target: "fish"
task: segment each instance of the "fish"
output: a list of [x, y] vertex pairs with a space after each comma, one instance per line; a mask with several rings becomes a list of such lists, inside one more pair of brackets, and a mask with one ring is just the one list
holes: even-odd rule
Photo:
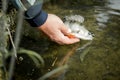
[[[76, 38], [79, 38], [83, 40], [93, 40], [94, 37], [94, 34], [89, 31], [88, 31], [84, 25], [81, 25], [81, 23], [83, 23], [84, 18], [83, 17], [80, 17], [80, 15], [77, 17], [77, 19], [76, 19], [76, 14], [75, 17], [74, 16], [69, 16], [73, 18], [68, 18], [68, 19], [66, 19], [66, 21], [64, 22], [65, 24], [68, 27], [70, 34], [67, 35], [69, 38], [75, 38], [76, 37]], [[79, 20], [79, 19], [82, 19], [82, 20]], [[69, 17], [67, 16], [66, 18]], [[80, 18], [79, 18], [80, 17]], [[75, 19], [74, 19], [75, 18]]]

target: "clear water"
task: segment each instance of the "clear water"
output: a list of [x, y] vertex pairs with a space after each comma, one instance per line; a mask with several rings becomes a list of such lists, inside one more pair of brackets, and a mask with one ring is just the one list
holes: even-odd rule
[[[95, 37], [92, 42], [88, 41], [81, 40], [80, 42], [72, 45], [65, 45], [63, 46], [55, 44], [57, 43], [52, 42], [45, 38], [38, 40], [34, 40], [26, 38], [23, 38], [24, 41], [20, 42], [22, 43], [21, 47], [25, 47], [25, 48], [34, 50], [42, 55], [45, 61], [45, 67], [43, 68], [36, 67], [28, 58], [24, 57], [23, 56], [24, 60], [18, 64], [17, 65], [16, 70], [16, 74], [20, 79], [16, 79], [18, 80], [22, 80], [21, 79], [25, 80], [34, 80], [48, 72], [59, 66], [58, 64], [62, 65], [64, 62], [64, 64], [68, 64], [69, 67], [63, 74], [59, 75], [54, 75], [47, 80], [120, 80], [120, 49], [120, 21], [120, 0], [106, 0], [90, 1], [80, 0], [82, 1], [76, 0], [75, 1], [67, 0], [62, 2], [62, 0], [59, 0], [59, 1], [52, 4], [49, 2], [44, 5], [45, 10], [50, 13], [53, 13], [64, 19], [65, 16], [72, 15], [80, 15], [84, 16], [85, 20], [84, 24], [88, 30], [94, 33]], [[84, 45], [89, 44], [88, 47]], [[68, 57], [66, 59], [65, 55], [66, 56]], [[69, 56], [66, 54], [70, 54]], [[65, 59], [65, 61], [62, 60]], [[22, 69], [24, 68], [25, 70]]]

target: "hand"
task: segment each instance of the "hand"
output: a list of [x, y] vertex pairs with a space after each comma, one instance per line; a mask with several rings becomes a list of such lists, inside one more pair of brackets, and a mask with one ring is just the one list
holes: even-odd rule
[[46, 21], [42, 26], [38, 27], [40, 30], [41, 30], [50, 37], [50, 39], [56, 42], [57, 42], [57, 43], [62, 45], [63, 44], [71, 44], [81, 41], [79, 39], [74, 37], [75, 38], [71, 38], [67, 36], [69, 33], [70, 35], [70, 33], [67, 27], [65, 27], [65, 26], [61, 19], [55, 15], [51, 14], [48, 14], [48, 17]]

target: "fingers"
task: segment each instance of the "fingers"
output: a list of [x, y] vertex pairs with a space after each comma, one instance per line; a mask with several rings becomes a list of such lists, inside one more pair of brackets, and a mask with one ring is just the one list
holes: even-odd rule
[[67, 37], [63, 38], [65, 39], [61, 38], [58, 40], [56, 40], [57, 43], [61, 45], [68, 44], [73, 44], [79, 42], [80, 40], [76, 38], [73, 38], [71, 39]]
[[61, 32], [65, 35], [68, 35], [66, 34], [70, 33], [70, 29], [63, 24], [62, 25], [60, 28]]
[[69, 28], [64, 25], [63, 25], [60, 30], [62, 31], [60, 33], [59, 31], [59, 36], [61, 36], [61, 39], [60, 37], [59, 42], [61, 42], [61, 44], [72, 44], [80, 41], [80, 39], [76, 38], [73, 34], [72, 36], [72, 32], [71, 34]]
[[80, 41], [80, 39], [76, 38], [69, 38], [69, 37], [64, 35], [61, 31], [57, 31], [56, 35], [54, 35], [51, 39], [61, 45], [66, 44], [71, 44], [76, 43]]
[[63, 44], [71, 44], [76, 43], [80, 41], [79, 39], [75, 38], [69, 39], [71, 38], [65, 37], [67, 38], [63, 40]]

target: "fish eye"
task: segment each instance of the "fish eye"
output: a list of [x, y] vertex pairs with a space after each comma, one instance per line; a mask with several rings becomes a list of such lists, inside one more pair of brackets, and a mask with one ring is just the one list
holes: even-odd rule
[[89, 32], [88, 34], [90, 35], [93, 34]]
[[94, 37], [95, 37], [94, 33], [90, 32], [88, 34], [93, 36]]

